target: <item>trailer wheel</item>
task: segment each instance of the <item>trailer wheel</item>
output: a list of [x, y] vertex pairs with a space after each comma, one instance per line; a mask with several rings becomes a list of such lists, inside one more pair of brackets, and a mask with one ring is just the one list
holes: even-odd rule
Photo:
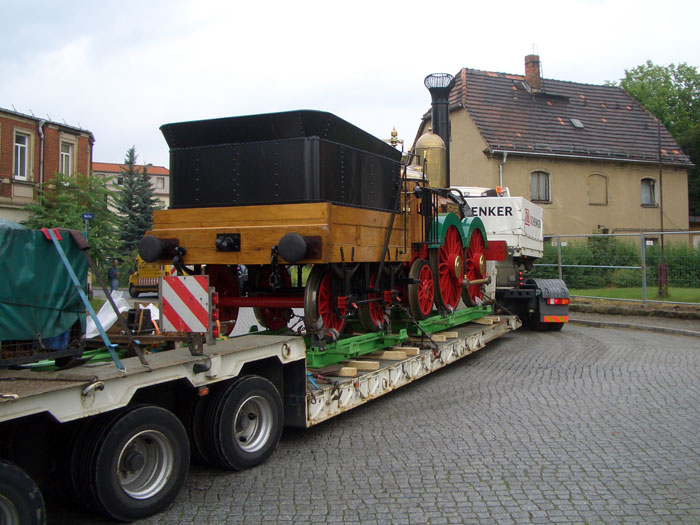
[[129, 286], [129, 295], [133, 298], [138, 298], [140, 294], [140, 292], [136, 290], [136, 289], [133, 284], [134, 283], [130, 283]]
[[[464, 259], [465, 273], [467, 279], [471, 281], [485, 277], [485, 260], [484, 256], [485, 248], [484, 238], [479, 230], [475, 230], [472, 234], [468, 246], [465, 251]], [[470, 285], [467, 289], [462, 291], [462, 299], [467, 306], [476, 306], [483, 296], [483, 289], [481, 285]]]
[[202, 397], [198, 396], [194, 396], [188, 401], [183, 414], [183, 423], [187, 432], [190, 444], [191, 456], [194, 460], [214, 466], [215, 462], [208, 450], [207, 446], [206, 429], [205, 421], [207, 408], [209, 403], [209, 396]]
[[431, 251], [431, 264], [435, 279], [435, 303], [439, 308], [443, 308], [451, 312], [458, 306], [462, 290], [462, 282], [464, 273], [463, 266], [463, 249], [459, 232], [456, 227], [451, 226], [447, 229], [443, 244], [440, 248]]
[[430, 265], [426, 260], [420, 259], [416, 259], [412, 264], [409, 273], [409, 278], [411, 282], [408, 286], [408, 300], [411, 313], [416, 319], [422, 320], [427, 318], [432, 311], [434, 300], [434, 283], [433, 272]]
[[561, 331], [565, 323], [561, 322], [555, 322], [553, 323], [547, 323], [547, 329], [550, 331]]
[[275, 386], [267, 379], [257, 376], [245, 376], [229, 384], [211, 400], [206, 418], [208, 425], [207, 431], [208, 447], [218, 466], [231, 470], [244, 470], [261, 464], [272, 454], [281, 437], [283, 422], [283, 412], [281, 398]]
[[76, 442], [71, 463], [76, 491], [82, 502], [115, 520], [130, 521], [146, 517], [161, 511], [171, 504], [181, 489], [189, 469], [190, 454], [187, 433], [177, 417], [167, 410], [155, 406], [137, 405], [100, 420], [85, 429], [88, 434]]
[[40, 491], [32, 479], [19, 467], [9, 462], [0, 460], [0, 523], [11, 525], [36, 525], [46, 523], [46, 515], [44, 501]]

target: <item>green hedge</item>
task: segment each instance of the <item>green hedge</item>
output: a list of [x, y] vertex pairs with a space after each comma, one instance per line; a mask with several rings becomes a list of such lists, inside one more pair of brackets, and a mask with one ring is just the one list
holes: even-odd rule
[[[612, 237], [590, 237], [579, 240], [566, 239], [567, 245], [562, 247], [562, 265], [621, 266], [641, 266], [641, 257], [639, 244]], [[571, 268], [563, 267], [562, 277], [569, 287], [580, 289], [615, 287], [624, 288], [641, 286], [642, 273], [640, 269], [598, 268]], [[700, 250], [685, 245], [666, 243], [664, 251], [664, 261], [667, 266], [668, 285], [681, 288], [700, 288]], [[645, 253], [647, 272], [647, 286], [657, 286], [657, 268], [661, 261], [660, 246], [646, 246]], [[537, 264], [557, 264], [557, 247], [546, 241], [544, 248], [544, 254]], [[538, 267], [527, 273], [527, 277], [558, 278], [558, 269], [554, 267]]]

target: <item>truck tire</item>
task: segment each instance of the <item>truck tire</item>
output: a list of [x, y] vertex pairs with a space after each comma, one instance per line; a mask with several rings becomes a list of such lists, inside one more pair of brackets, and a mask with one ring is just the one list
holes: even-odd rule
[[559, 323], [547, 323], [549, 327], [547, 327], [549, 331], [561, 331], [565, 323], [561, 322], [557, 322]]
[[206, 415], [209, 403], [209, 396], [201, 397], [197, 396], [191, 398], [186, 404], [182, 419], [189, 438], [191, 454], [191, 459], [200, 463], [212, 465], [216, 465], [215, 459], [211, 454], [208, 447], [208, 441], [206, 435]]
[[44, 501], [40, 491], [32, 479], [20, 468], [12, 463], [0, 459], [0, 523], [10, 525], [37, 525], [46, 523], [46, 515]]
[[140, 294], [140, 292], [136, 290], [136, 289], [133, 284], [130, 283], [129, 286], [129, 293], [132, 298], [138, 298]]
[[254, 467], [262, 463], [272, 454], [278, 443], [281, 436], [283, 423], [283, 412], [281, 398], [275, 386], [267, 379], [257, 376], [245, 376], [234, 381], [218, 392], [210, 402], [207, 410], [206, 421], [207, 428], [205, 434], [207, 440], [208, 456], [212, 458], [217, 466], [230, 470], [242, 470]]
[[189, 469], [190, 455], [189, 444], [186, 431], [176, 416], [169, 411], [159, 407], [146, 405], [137, 405], [118, 412], [85, 427], [86, 434], [75, 443], [71, 461], [72, 479], [81, 502], [113, 519], [120, 521], [131, 521], [152, 515], [165, 509], [176, 497], [183, 485]]
[[531, 330], [536, 331], [548, 331], [548, 323], [545, 323], [533, 318], [529, 318], [523, 322], [524, 325]]

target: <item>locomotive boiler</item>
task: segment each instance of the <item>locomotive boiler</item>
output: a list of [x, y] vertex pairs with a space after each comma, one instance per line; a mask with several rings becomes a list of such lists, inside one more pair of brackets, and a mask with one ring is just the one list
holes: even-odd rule
[[[253, 307], [259, 323], [271, 330], [286, 328], [295, 308], [303, 309], [306, 331], [323, 340], [336, 340], [353, 321], [367, 331], [387, 330], [392, 306], [419, 321], [437, 313], [450, 314], [463, 302], [469, 307], [481, 306], [486, 274], [487, 239], [481, 220], [471, 214], [460, 192], [450, 189], [445, 140], [432, 133], [422, 137], [405, 163], [400, 151], [334, 115], [321, 111], [300, 110], [288, 112], [168, 124], [160, 127], [170, 148], [171, 186], [170, 209], [154, 212], [153, 227], [139, 243], [139, 253], [144, 261], [175, 265], [180, 272], [205, 273], [217, 292], [222, 333], [231, 332], [240, 307]], [[425, 78], [433, 98], [433, 123], [437, 131], [447, 120], [447, 96], [452, 76], [439, 73]], [[242, 288], [236, 273], [241, 264], [248, 270], [248, 283]]]

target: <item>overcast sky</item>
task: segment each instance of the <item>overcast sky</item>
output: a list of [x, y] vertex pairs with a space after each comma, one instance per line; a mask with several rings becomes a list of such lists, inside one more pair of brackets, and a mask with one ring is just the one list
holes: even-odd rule
[[560, 0], [480, 2], [460, 1], [318, 1], [44, 0], [0, 0], [0, 107], [90, 129], [96, 138], [93, 161], [122, 162], [128, 147], [135, 146], [139, 162], [168, 166], [168, 148], [158, 128], [164, 123], [299, 109], [317, 109], [331, 112], [381, 138], [388, 138], [393, 125], [409, 145], [431, 100], [422, 79], [431, 72], [457, 73], [462, 67], [523, 74], [525, 54], [539, 53], [545, 78], [597, 84], [622, 78], [625, 71], [650, 59], [656, 64], [685, 63], [700, 67], [700, 3], [695, 0]]

